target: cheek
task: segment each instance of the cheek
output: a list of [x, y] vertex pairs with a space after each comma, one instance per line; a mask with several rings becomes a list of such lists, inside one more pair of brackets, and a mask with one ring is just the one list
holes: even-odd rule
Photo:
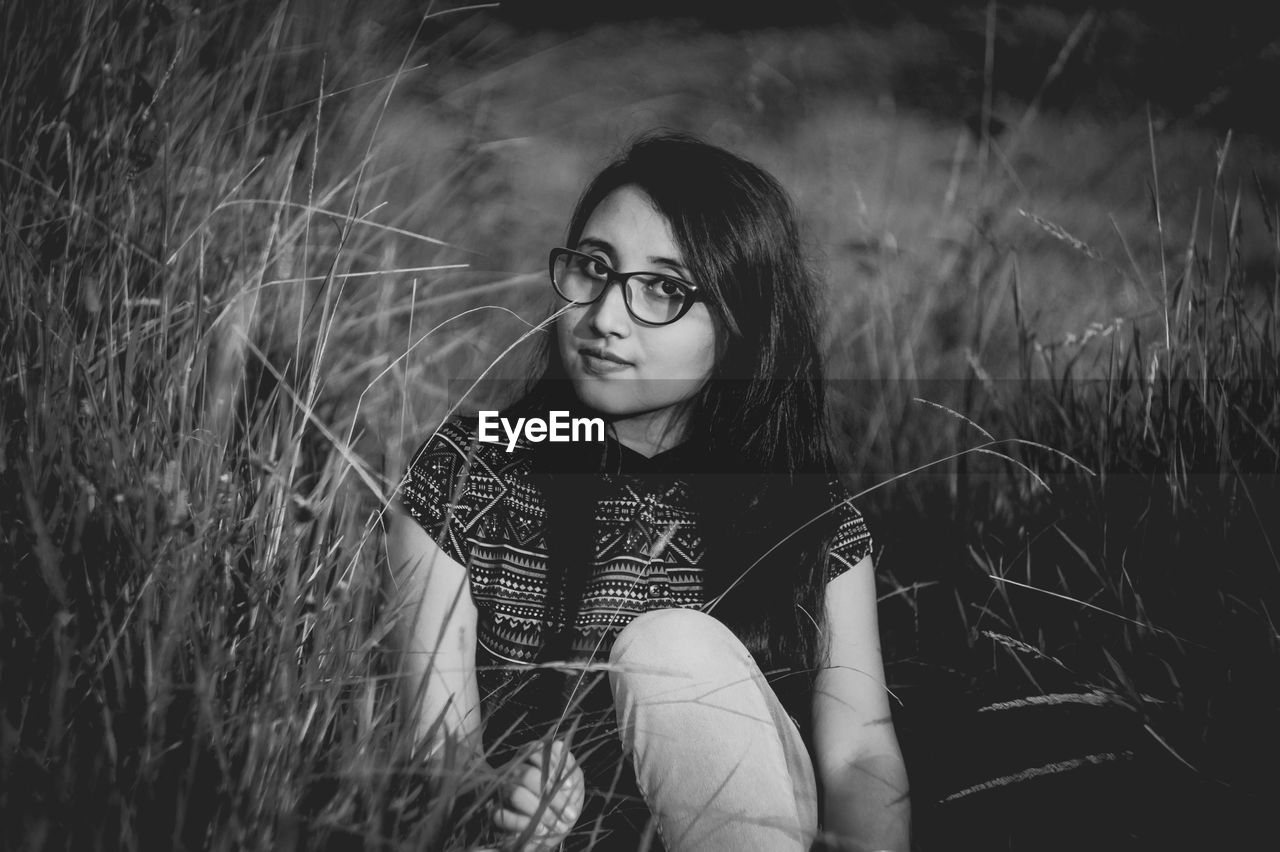
[[673, 374], [692, 379], [700, 379], [709, 376], [715, 365], [718, 356], [719, 336], [713, 323], [709, 317], [685, 329], [680, 329], [683, 333], [677, 338], [658, 344], [665, 357], [668, 367]]
[[573, 330], [577, 317], [577, 311], [571, 310], [562, 314], [555, 320], [553, 329], [557, 343], [563, 355], [573, 349]]

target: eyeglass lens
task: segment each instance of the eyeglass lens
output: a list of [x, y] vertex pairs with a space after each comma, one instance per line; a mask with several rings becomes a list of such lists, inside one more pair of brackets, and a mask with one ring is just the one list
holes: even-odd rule
[[[680, 315], [689, 294], [677, 281], [657, 273], [642, 273], [629, 274], [625, 281], [625, 300], [634, 317], [646, 322], [657, 323], [670, 322]], [[585, 255], [561, 251], [555, 257], [553, 268], [553, 282], [562, 296], [573, 302], [590, 303], [599, 298], [612, 277], [618, 274], [601, 260]]]

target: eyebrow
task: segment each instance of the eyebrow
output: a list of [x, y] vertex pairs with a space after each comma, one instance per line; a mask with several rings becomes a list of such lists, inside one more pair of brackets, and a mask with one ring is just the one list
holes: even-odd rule
[[[579, 250], [585, 246], [593, 246], [607, 252], [612, 257], [617, 257], [616, 249], [608, 241], [594, 237], [579, 238], [578, 245]], [[689, 278], [690, 274], [687, 268], [680, 262], [671, 258], [659, 256], [649, 256], [648, 262], [657, 265], [664, 265], [680, 271], [684, 278]]]

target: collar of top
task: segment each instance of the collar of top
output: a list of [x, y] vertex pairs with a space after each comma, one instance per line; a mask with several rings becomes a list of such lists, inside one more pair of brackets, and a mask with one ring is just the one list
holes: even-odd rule
[[533, 471], [554, 474], [600, 474], [620, 476], [671, 476], [722, 471], [727, 466], [714, 458], [705, 439], [691, 438], [654, 456], [648, 457], [622, 444], [606, 429], [604, 443], [543, 442], [533, 446]]
[[607, 473], [630, 474], [664, 474], [687, 473], [698, 469], [700, 461], [705, 461], [705, 448], [700, 440], [690, 439], [650, 457], [644, 455], [620, 443], [610, 433], [606, 432], [603, 460], [603, 471]]

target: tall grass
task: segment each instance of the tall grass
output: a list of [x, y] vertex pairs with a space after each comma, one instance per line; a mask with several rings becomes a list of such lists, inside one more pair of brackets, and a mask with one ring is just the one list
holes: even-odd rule
[[[389, 719], [388, 672], [380, 662], [376, 513], [390, 487], [371, 451], [357, 456], [357, 407], [366, 379], [383, 366], [335, 349], [367, 336], [376, 289], [343, 301], [352, 276], [377, 262], [384, 230], [361, 223], [359, 173], [319, 176], [313, 154], [325, 141], [323, 87], [339, 87], [342, 69], [325, 68], [313, 39], [331, 23], [245, 7], [172, 17], [159, 3], [11, 4], [4, 25], [3, 290], [4, 664], [3, 801], [5, 848], [273, 848], [314, 842], [329, 829], [353, 839], [410, 841], [426, 825], [395, 829], [408, 789], [394, 771], [397, 755], [409, 754]], [[290, 102], [312, 86], [310, 108], [281, 112]]]
[[[918, 765], [938, 768], [915, 776], [925, 801], [921, 823], [939, 845], [955, 833], [1017, 848], [1196, 848], [1252, 840], [1267, 830], [1264, 805], [1277, 789], [1264, 770], [1280, 747], [1271, 723], [1280, 707], [1275, 611], [1280, 574], [1274, 519], [1280, 516], [1280, 362], [1276, 359], [1280, 251], [1269, 274], [1250, 274], [1240, 259], [1241, 190], [1227, 191], [1215, 180], [1184, 245], [1161, 245], [1158, 268], [1129, 270], [1153, 295], [1147, 316], [1092, 326], [1058, 341], [1042, 341], [1027, 320], [1015, 248], [996, 246], [989, 269], [1001, 276], [987, 285], [1011, 288], [1020, 376], [994, 380], [974, 361], [971, 378], [948, 388], [967, 416], [999, 438], [1018, 439], [1000, 447], [1028, 467], [976, 456], [947, 474], [866, 497], [893, 547], [894, 604], [886, 605], [887, 629], [897, 638], [898, 676], [906, 681], [905, 728]], [[1051, 223], [1032, 221], [1101, 265], [1110, 259]], [[1275, 202], [1258, 189], [1269, 235], [1276, 239]], [[1162, 241], [1158, 185], [1153, 173], [1152, 231]], [[1214, 228], [1221, 228], [1227, 255], [1213, 256]], [[920, 526], [934, 531], [927, 541], [911, 531]], [[982, 438], [966, 426], [968, 445]]]
[[[463, 848], [468, 799], [457, 787], [494, 779], [456, 778], [434, 788], [412, 763], [386, 646], [395, 603], [382, 597], [379, 518], [411, 449], [451, 400], [448, 378], [481, 370], [497, 354], [450, 332], [509, 316], [484, 300], [520, 308], [525, 274], [480, 276], [457, 269], [480, 257], [450, 242], [472, 224], [458, 188], [487, 182], [485, 147], [465, 138], [418, 203], [392, 215], [379, 205], [397, 184], [374, 150], [399, 84], [427, 58], [419, 48], [400, 54], [389, 77], [358, 65], [356, 11], [335, 3], [309, 15], [250, 6], [200, 13], [140, 2], [10, 3], [3, 17], [0, 387], [0, 554], [3, 720], [0, 730], [0, 807], [6, 848]], [[967, 376], [940, 387], [896, 360], [930, 344], [931, 324], [871, 346], [892, 381], [845, 399], [841, 413], [860, 446], [855, 473], [880, 546], [886, 650], [925, 848], [948, 848], [961, 835], [1020, 848], [1050, 848], [1044, 820], [1088, 803], [1121, 820], [1061, 819], [1059, 837], [1154, 848], [1220, 840], [1260, 820], [1276, 783], [1260, 774], [1277, 755], [1279, 542], [1270, 527], [1280, 501], [1277, 274], [1240, 262], [1240, 194], [1216, 179], [1191, 224], [1152, 219], [1158, 261], [1117, 259], [1076, 239], [1073, 249], [1147, 283], [1152, 320], [1085, 329], [1073, 340], [1040, 340], [1013, 232], [1007, 194], [987, 192], [967, 249], [947, 268], [968, 295], [930, 307], [973, 354]], [[963, 422], [912, 400], [945, 402], [999, 439], [1016, 463], [979, 455], [884, 484], [898, 473], [985, 439]], [[979, 357], [993, 321], [1016, 328], [1016, 378], [989, 379]], [[1011, 217], [1018, 227], [1071, 237], [1046, 219]], [[1276, 240], [1276, 201], [1258, 188], [1267, 231]]]

